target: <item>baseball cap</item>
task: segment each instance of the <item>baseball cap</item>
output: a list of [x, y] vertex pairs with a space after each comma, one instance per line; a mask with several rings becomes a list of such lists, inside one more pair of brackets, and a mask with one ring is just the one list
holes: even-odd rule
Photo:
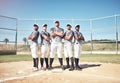
[[38, 28], [40, 27], [36, 24], [32, 25], [35, 27], [39, 27]]
[[55, 23], [59, 23], [59, 21], [55, 21]]
[[71, 25], [69, 24], [66, 25], [71, 27]]
[[47, 27], [47, 24], [43, 24], [43, 27]]
[[75, 28], [77, 27], [80, 28], [80, 25], [76, 25]]

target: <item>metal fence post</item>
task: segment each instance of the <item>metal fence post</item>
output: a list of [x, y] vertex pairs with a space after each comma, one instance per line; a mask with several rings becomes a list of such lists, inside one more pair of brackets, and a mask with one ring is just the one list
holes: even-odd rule
[[16, 19], [16, 31], [15, 42], [16, 54], [17, 52], [17, 38], [18, 26], [18, 19]]
[[115, 14], [114, 18], [115, 16], [115, 24], [116, 36], [116, 54], [118, 54], [118, 36], [117, 23], [117, 16]]
[[92, 37], [93, 39], [92, 34], [92, 20], [90, 18], [90, 25], [91, 37], [91, 53], [92, 55], [93, 47], [93, 41]]

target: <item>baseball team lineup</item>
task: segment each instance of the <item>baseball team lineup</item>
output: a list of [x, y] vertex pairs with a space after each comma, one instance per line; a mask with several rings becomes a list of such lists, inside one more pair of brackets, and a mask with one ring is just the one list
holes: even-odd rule
[[[35, 71], [39, 70], [38, 63], [39, 65], [39, 59], [40, 61], [40, 69], [43, 70], [47, 70], [45, 69], [52, 70], [53, 68], [52, 63], [53, 65], [55, 55], [57, 55], [60, 65], [60, 66], [62, 70], [69, 69], [69, 71], [77, 70], [81, 70], [82, 69], [80, 65], [79, 64], [79, 60], [82, 50], [82, 41], [84, 41], [85, 40], [83, 35], [80, 31], [80, 25], [76, 25], [75, 27], [75, 31], [71, 30], [72, 26], [69, 24], [66, 25], [66, 29], [67, 29], [64, 33], [64, 29], [62, 28], [60, 28], [60, 23], [59, 21], [55, 21], [54, 23], [54, 27], [51, 28], [49, 33], [47, 30], [47, 24], [44, 24], [42, 27], [42, 31], [39, 31], [39, 26], [36, 24], [33, 25], [34, 29], [34, 30], [27, 39], [31, 40], [30, 49], [31, 49], [31, 53], [33, 60], [33, 71]], [[41, 49], [40, 60], [38, 55], [37, 53], [38, 41], [39, 36], [41, 39]], [[64, 56], [66, 60], [66, 66], [64, 66], [63, 62], [62, 47], [63, 49], [62, 40], [64, 40]], [[74, 43], [72, 43], [72, 42], [74, 38]], [[44, 67], [44, 63], [45, 61], [45, 65]]]

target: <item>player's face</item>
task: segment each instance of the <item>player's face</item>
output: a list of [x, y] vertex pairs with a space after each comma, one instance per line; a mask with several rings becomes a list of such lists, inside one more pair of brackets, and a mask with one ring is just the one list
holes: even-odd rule
[[59, 23], [55, 23], [55, 27], [59, 27]]
[[67, 26], [67, 30], [71, 30], [71, 26]]
[[48, 27], [43, 27], [43, 30], [46, 30], [47, 28]]
[[80, 28], [76, 27], [76, 31], [79, 31], [79, 29]]
[[38, 29], [38, 27], [34, 27], [34, 30], [37, 31]]

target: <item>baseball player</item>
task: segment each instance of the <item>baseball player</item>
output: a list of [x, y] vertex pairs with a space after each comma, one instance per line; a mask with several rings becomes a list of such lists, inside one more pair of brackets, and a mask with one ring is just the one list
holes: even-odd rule
[[74, 54], [75, 62], [76, 70], [78, 70], [83, 69], [78, 65], [79, 63], [79, 58], [81, 54], [82, 50], [82, 41], [84, 41], [84, 38], [81, 32], [79, 32], [80, 28], [80, 25], [76, 25], [75, 27], [76, 31], [74, 33], [75, 40], [74, 49]]
[[63, 65], [62, 51], [62, 38], [64, 34], [64, 30], [63, 29], [59, 27], [59, 21], [56, 21], [55, 23], [55, 27], [51, 28], [50, 33], [52, 39], [51, 43], [51, 47], [50, 58], [50, 65], [49, 69], [52, 69], [52, 64], [54, 60], [54, 57], [56, 54], [57, 51], [57, 55], [62, 69], [64, 70], [65, 69]]
[[30, 41], [31, 39], [31, 45], [30, 46], [33, 60], [33, 69], [34, 71], [38, 70], [38, 61], [37, 48], [38, 40], [39, 34], [38, 27], [39, 29], [38, 25], [34, 24], [33, 27], [34, 25], [34, 30], [28, 38]]
[[44, 59], [45, 59], [46, 67], [47, 70], [49, 66], [48, 63], [48, 59], [50, 52], [50, 39], [51, 41], [50, 35], [47, 31], [47, 24], [44, 24], [42, 27], [43, 30], [41, 32], [41, 46], [42, 44], [41, 51], [42, 54], [40, 60], [41, 65], [41, 69], [44, 70], [43, 63], [44, 63]]
[[[66, 68], [70, 68], [69, 70], [70, 71], [74, 70], [74, 62], [73, 55], [72, 44], [72, 40], [74, 36], [74, 33], [71, 29], [72, 26], [69, 24], [67, 24], [67, 30], [64, 35], [64, 41], [65, 39], [64, 48], [64, 54], [66, 58], [66, 62], [67, 64]], [[69, 62], [69, 57], [71, 61], [71, 67], [70, 67]]]

